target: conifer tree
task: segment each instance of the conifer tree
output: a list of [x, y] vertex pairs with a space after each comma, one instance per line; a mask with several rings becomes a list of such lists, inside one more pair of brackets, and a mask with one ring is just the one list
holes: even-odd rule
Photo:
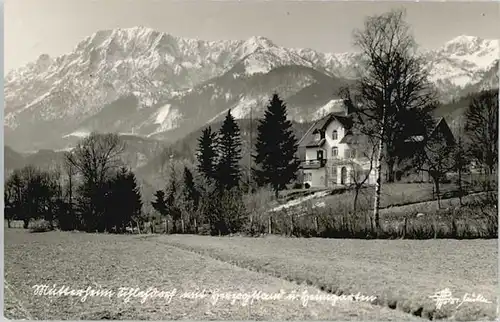
[[165, 202], [168, 215], [171, 217], [173, 226], [173, 232], [176, 233], [177, 231], [177, 221], [181, 219], [181, 211], [178, 205], [179, 205], [177, 198], [178, 198], [178, 182], [175, 170], [175, 167], [173, 163], [171, 163], [170, 180], [167, 188], [167, 192]]
[[167, 214], [165, 196], [165, 192], [162, 190], [157, 190], [154, 194], [154, 198], [155, 198], [151, 203], [151, 204], [155, 210], [163, 216], [166, 216]]
[[193, 209], [191, 210], [196, 210], [198, 206], [200, 197], [200, 194], [195, 185], [193, 175], [191, 171], [186, 167], [184, 167], [184, 173], [183, 178], [184, 186], [183, 191], [184, 199], [187, 201], [192, 202]]
[[216, 173], [215, 175], [218, 189], [229, 190], [233, 188], [238, 187], [241, 175], [239, 163], [241, 159], [241, 149], [240, 130], [234, 118], [228, 110], [228, 113], [219, 132], [219, 140], [218, 144], [219, 150], [219, 156], [216, 168]]
[[[162, 190], [157, 190], [154, 194], [154, 198], [155, 198], [151, 203], [152, 207], [163, 217], [165, 218], [165, 224], [167, 221], [168, 211], [167, 207], [166, 202], [165, 192]], [[165, 227], [165, 228], [165, 232], [167, 235], [168, 231], [167, 227]]]
[[184, 212], [183, 216], [185, 216], [190, 227], [193, 223], [195, 232], [197, 232], [198, 226], [198, 212], [200, 201], [201, 195], [196, 186], [194, 180], [192, 172], [185, 165], [183, 176], [183, 205], [182, 209]]
[[296, 173], [299, 167], [299, 163], [295, 155], [298, 147], [297, 141], [292, 131], [292, 123], [287, 118], [286, 104], [279, 98], [278, 94], [274, 94], [269, 103], [264, 119], [260, 121], [257, 129], [258, 133], [257, 141], [255, 146], [256, 150], [254, 157], [255, 162], [258, 168], [254, 169], [254, 174], [259, 185], [265, 185], [270, 184], [273, 188], [277, 197], [278, 191], [285, 188], [288, 183], [296, 178]]
[[198, 162], [197, 169], [200, 174], [206, 179], [210, 181], [215, 179], [215, 175], [217, 158], [217, 133], [213, 132], [212, 131], [210, 126], [202, 131], [202, 136], [198, 140], [197, 160]]
[[119, 232], [123, 232], [127, 224], [141, 215], [142, 203], [140, 190], [134, 173], [123, 166], [114, 177], [109, 181], [109, 190], [107, 204], [108, 208], [105, 215], [106, 221], [106, 225], [108, 229], [115, 226]]

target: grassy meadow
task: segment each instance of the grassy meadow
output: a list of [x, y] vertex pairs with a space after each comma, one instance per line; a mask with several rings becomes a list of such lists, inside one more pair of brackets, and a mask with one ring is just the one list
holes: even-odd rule
[[[205, 255], [201, 255], [176, 246], [163, 236], [155, 235], [118, 235], [65, 232], [30, 233], [21, 229], [5, 229], [4, 317], [11, 319], [31, 319], [54, 320], [77, 319], [91, 320], [110, 319], [137, 320], [176, 320], [180, 319], [199, 320], [366, 320], [417, 321], [417, 317], [395, 310], [365, 302], [339, 302], [334, 306], [325, 302], [311, 301], [304, 307], [300, 300], [255, 301], [252, 305], [242, 306], [239, 300], [233, 305], [230, 300], [220, 299], [212, 305], [211, 295], [204, 299], [184, 299], [180, 297], [181, 293], [203, 289], [211, 290], [213, 294], [228, 292], [250, 293], [256, 290], [270, 294], [282, 291], [289, 294], [294, 291], [301, 293], [305, 291], [309, 294], [326, 293], [312, 285], [294, 283], [263, 272], [258, 272]], [[39, 284], [67, 286], [73, 289], [84, 289], [90, 286], [95, 289], [117, 289], [121, 287], [139, 288], [144, 291], [150, 286], [162, 291], [178, 290], [178, 295], [168, 303], [162, 298], [149, 298], [142, 304], [139, 298], [133, 298], [126, 304], [123, 298], [89, 297], [83, 302], [77, 297], [66, 296], [56, 297], [35, 295], [32, 286]]]
[[[44, 233], [33, 233], [20, 229], [5, 229], [5, 317], [12, 319], [133, 319], [300, 320], [384, 320], [396, 321], [430, 319], [473, 320], [491, 320], [495, 315], [496, 304], [474, 303], [465, 303], [458, 308], [447, 303], [438, 311], [429, 296], [442, 289], [449, 288], [454, 296], [461, 297], [466, 293], [479, 293], [492, 302], [496, 303], [497, 275], [497, 240], [435, 240], [421, 241], [399, 240], [370, 240], [267, 237], [263, 238], [237, 237], [217, 237], [186, 235], [119, 235], [53, 231]], [[175, 297], [169, 304], [163, 299], [151, 298], [140, 304], [140, 298], [132, 299], [127, 304], [120, 298], [89, 297], [84, 303], [76, 297], [50, 297], [34, 295], [32, 286], [37, 284], [66, 285], [76, 289], [91, 286], [95, 288], [114, 289], [121, 287], [157, 288], [166, 291], [176, 288], [179, 292], [205, 289], [247, 293], [257, 290], [270, 293], [308, 290], [309, 294], [360, 294], [378, 297], [373, 303], [359, 302], [339, 302], [334, 306], [321, 302], [311, 302], [305, 307], [298, 301], [257, 301], [245, 307], [237, 303], [232, 305], [229, 300], [220, 300], [214, 305], [208, 299], [191, 300]]]

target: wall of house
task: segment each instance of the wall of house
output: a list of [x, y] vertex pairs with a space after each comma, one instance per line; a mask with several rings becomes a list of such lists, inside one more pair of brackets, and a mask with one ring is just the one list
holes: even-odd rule
[[[325, 187], [325, 168], [321, 168], [317, 169], [310, 169], [304, 170], [304, 184], [309, 182], [310, 187]], [[311, 176], [309, 177], [308, 175], [310, 172]]]
[[[345, 186], [351, 184], [353, 181], [352, 177], [355, 172], [360, 170], [353, 171], [351, 167], [355, 166], [359, 169], [365, 170], [369, 170], [370, 165], [366, 158], [357, 158], [353, 160], [345, 154], [352, 149], [358, 149], [357, 145], [352, 145], [339, 142], [344, 138], [346, 131], [340, 122], [333, 120], [327, 127], [325, 133], [325, 144], [320, 148], [307, 148], [305, 152], [305, 160], [317, 160], [317, 150], [322, 149], [324, 157], [328, 159], [326, 166], [319, 169], [310, 169], [304, 170], [304, 173], [311, 173], [311, 178], [307, 180], [305, 178], [304, 183], [308, 182], [311, 187], [341, 186], [342, 167], [346, 167], [346, 177], [344, 182]], [[375, 174], [375, 170], [372, 170], [368, 179], [364, 184], [374, 184], [376, 180]], [[333, 158], [332, 147], [337, 147], [338, 152], [337, 157], [338, 161], [331, 162]], [[337, 140], [332, 137], [333, 131], [337, 131]], [[335, 175], [336, 181], [330, 179], [332, 175]], [[332, 171], [332, 167], [336, 167], [336, 171]], [[324, 177], [327, 177], [327, 183]]]
[[[327, 127], [325, 134], [325, 138], [326, 140], [325, 144], [326, 154], [327, 158], [329, 159], [333, 158], [332, 151], [332, 147], [338, 147], [338, 158], [344, 158], [345, 154], [344, 154], [348, 144], [341, 144], [339, 143], [345, 135], [345, 131], [346, 132], [341, 123], [334, 119]], [[333, 141], [332, 135], [334, 130], [338, 131], [337, 132], [337, 139]]]

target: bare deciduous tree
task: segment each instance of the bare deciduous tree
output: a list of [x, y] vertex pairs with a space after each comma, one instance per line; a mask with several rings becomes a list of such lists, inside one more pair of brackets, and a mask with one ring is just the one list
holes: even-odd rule
[[485, 91], [473, 99], [466, 113], [466, 118], [465, 131], [470, 142], [470, 146], [469, 151], [473, 158], [481, 164], [484, 165], [490, 174], [494, 173], [498, 158], [498, 126], [499, 108], [498, 89], [491, 91]]
[[407, 111], [426, 108], [434, 99], [434, 95], [427, 79], [428, 73], [422, 66], [422, 60], [417, 52], [415, 43], [408, 24], [404, 20], [405, 14], [404, 10], [394, 10], [384, 14], [367, 18], [363, 30], [355, 30], [354, 35], [355, 44], [362, 50], [364, 60], [362, 76], [353, 90], [343, 90], [341, 94], [348, 108], [356, 114], [356, 125], [360, 132], [378, 140], [377, 155], [375, 159], [376, 183], [374, 202], [374, 213], [375, 229], [379, 232], [379, 211], [381, 184], [381, 175], [383, 156], [387, 167], [389, 183], [394, 181], [394, 169], [403, 156], [405, 138], [410, 136], [420, 128], [416, 119], [408, 122], [411, 118], [407, 115]]
[[80, 173], [84, 179], [96, 184], [103, 183], [107, 176], [109, 175], [111, 170], [116, 169], [121, 165], [121, 155], [124, 151], [125, 145], [120, 139], [117, 134], [99, 134], [94, 132], [80, 142], [71, 153], [66, 154], [66, 162], [70, 167], [74, 167], [78, 173]]
[[124, 144], [116, 134], [105, 134], [91, 133], [90, 136], [82, 140], [71, 153], [66, 154], [66, 162], [75, 169], [78, 174], [82, 177], [83, 184], [79, 187], [80, 191], [78, 204], [84, 219], [87, 231], [104, 230], [105, 228], [98, 225], [103, 222], [98, 219], [105, 213], [105, 199], [106, 183], [110, 176], [122, 163], [121, 156], [125, 148]]
[[447, 173], [456, 169], [456, 164], [455, 160], [456, 152], [456, 145], [454, 139], [451, 137], [445, 137], [441, 131], [433, 131], [424, 141], [420, 146], [421, 147], [415, 155], [418, 170], [427, 172], [432, 178], [435, 186], [435, 190], [438, 201], [438, 206], [441, 207], [440, 200], [440, 185]]
[[368, 169], [353, 161], [351, 163], [350, 183], [349, 186], [354, 189], [355, 195], [353, 201], [353, 212], [356, 213], [357, 209], [357, 205], [359, 197], [361, 190], [365, 187], [367, 182], [368, 182], [374, 168], [374, 160], [377, 153], [377, 145], [371, 137], [363, 136], [365, 137], [359, 137], [357, 144], [358, 158], [363, 161], [363, 163], [368, 165]]
[[456, 146], [454, 152], [454, 160], [455, 170], [458, 176], [457, 177], [456, 184], [458, 188], [460, 205], [463, 205], [463, 197], [465, 193], [463, 183], [463, 175], [467, 170], [467, 166], [470, 160], [469, 157], [468, 152], [466, 149], [464, 127], [464, 121], [463, 117], [458, 117], [455, 123], [454, 129], [454, 136], [456, 139]]

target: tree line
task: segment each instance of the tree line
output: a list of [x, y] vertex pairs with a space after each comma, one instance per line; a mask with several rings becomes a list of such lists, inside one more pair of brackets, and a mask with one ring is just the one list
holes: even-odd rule
[[121, 162], [121, 154], [125, 147], [123, 143], [116, 134], [102, 134], [92, 133], [89, 137], [85, 138], [70, 152], [66, 153], [62, 171], [45, 171], [29, 165], [21, 169], [15, 170], [5, 183], [4, 197], [6, 218], [9, 225], [12, 220], [22, 220], [26, 229], [31, 220], [42, 219], [48, 222], [51, 229], [56, 221], [60, 230], [81, 230], [89, 232], [112, 232], [123, 233], [131, 223], [140, 221], [143, 216], [141, 195], [138, 183], [134, 173]]
[[292, 124], [287, 118], [286, 104], [279, 98], [278, 94], [274, 94], [270, 100], [263, 119], [258, 122], [254, 159], [255, 166], [250, 169], [251, 173], [247, 181], [242, 179], [240, 130], [229, 110], [219, 131], [213, 131], [210, 126], [204, 129], [198, 140], [196, 172], [196, 179], [190, 169], [184, 166], [183, 185], [180, 189], [174, 167], [170, 172], [170, 179], [165, 189], [156, 191], [152, 204], [155, 210], [162, 215], [167, 223], [166, 218], [170, 218], [174, 225], [173, 232], [179, 232], [179, 220], [182, 231], [197, 232], [200, 224], [207, 224], [211, 234], [229, 234], [239, 231], [247, 218], [242, 198], [244, 191], [250, 193], [259, 187], [270, 186], [277, 196], [279, 191], [285, 189], [287, 184], [296, 179], [299, 162], [296, 154], [298, 145], [292, 130]]

